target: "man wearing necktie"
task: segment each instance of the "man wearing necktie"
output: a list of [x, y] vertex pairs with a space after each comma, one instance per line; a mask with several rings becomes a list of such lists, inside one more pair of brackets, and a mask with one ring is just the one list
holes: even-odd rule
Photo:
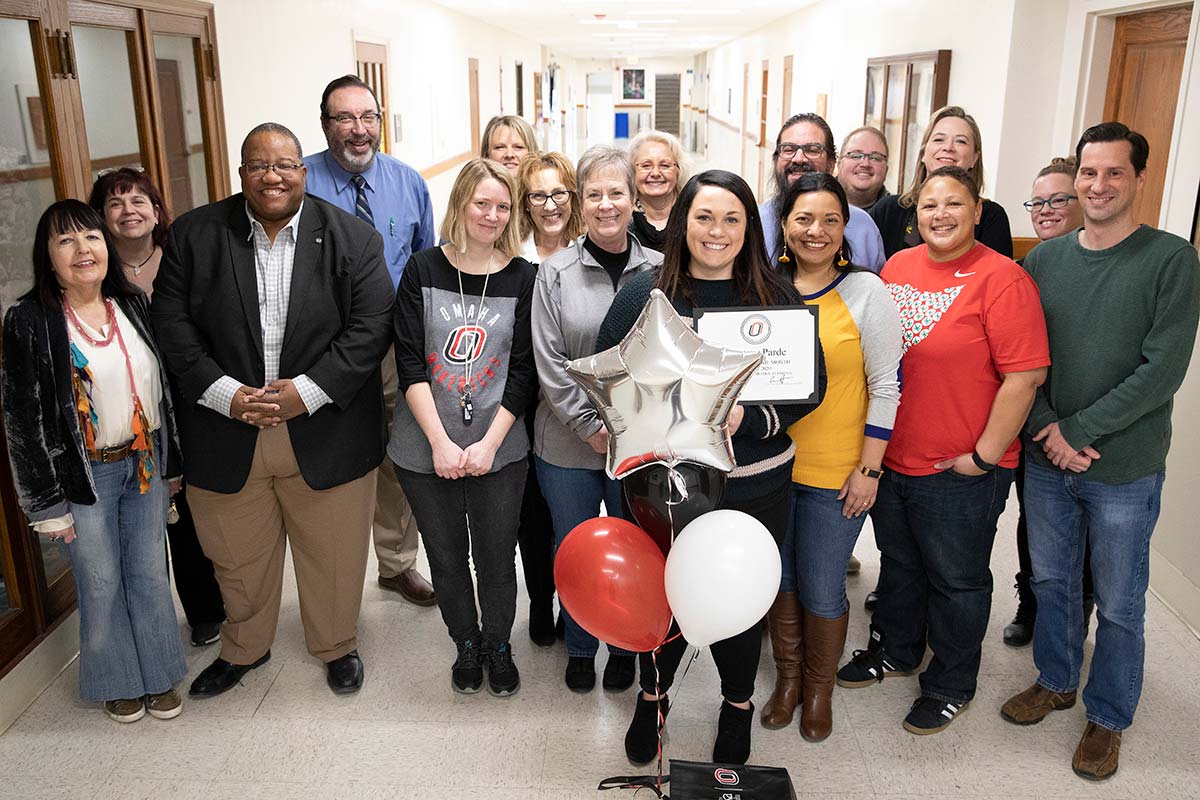
[[[411, 253], [436, 245], [431, 202], [426, 182], [414, 169], [389, 155], [379, 153], [383, 123], [380, 106], [372, 89], [359, 78], [349, 75], [334, 79], [323, 92], [320, 117], [329, 148], [304, 159], [308, 170], [308, 191], [369, 223], [382, 235], [388, 269], [395, 289]], [[398, 593], [414, 604], [428, 607], [437, 603], [432, 585], [415, 568], [420, 536], [410, 508], [389, 461], [379, 471], [373, 527], [373, 537], [379, 565], [379, 585]], [[382, 363], [386, 414], [389, 430], [399, 392], [394, 353], [389, 350]]]

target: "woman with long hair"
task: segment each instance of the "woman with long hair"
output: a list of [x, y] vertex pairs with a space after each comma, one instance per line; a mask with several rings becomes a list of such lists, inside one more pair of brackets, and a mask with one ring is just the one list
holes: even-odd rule
[[[616, 345], [631, 329], [654, 288], [661, 289], [681, 316], [690, 319], [697, 308], [802, 305], [800, 294], [768, 265], [760, 220], [752, 192], [741, 176], [715, 169], [691, 178], [683, 189], [667, 224], [664, 260], [661, 269], [637, 276], [617, 295], [601, 327], [596, 344], [597, 351]], [[814, 405], [735, 405], [728, 422], [737, 466], [729, 473], [720, 507], [741, 511], [759, 520], [780, 544], [787, 530], [794, 446], [787, 433], [788, 427], [813, 409]], [[711, 651], [721, 678], [722, 699], [712, 761], [726, 763], [745, 763], [750, 754], [754, 682], [761, 650], [761, 624], [757, 623], [744, 632], [712, 644]], [[641, 691], [625, 741], [627, 757], [635, 763], [648, 763], [657, 752], [657, 719], [670, 710], [666, 695], [687, 645], [676, 625], [654, 661], [649, 654], [641, 654]], [[820, 397], [824, 392], [824, 360], [820, 359]]]

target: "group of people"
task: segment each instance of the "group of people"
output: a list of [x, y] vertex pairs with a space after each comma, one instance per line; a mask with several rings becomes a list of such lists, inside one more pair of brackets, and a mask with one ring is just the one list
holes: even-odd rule
[[[4, 314], [3, 412], [22, 510], [38, 531], [62, 542], [74, 564], [81, 616], [80, 693], [119, 721], [179, 715], [184, 667], [162, 546], [168, 531], [175, 577], [196, 647], [221, 639], [221, 653], [189, 686], [192, 697], [220, 695], [269, 658], [279, 612], [285, 547], [291, 544], [306, 644], [339, 694], [363, 686], [356, 629], [372, 535], [381, 585], [420, 605], [437, 604], [455, 650], [449, 676], [454, 692], [513, 695], [521, 684], [510, 641], [516, 617], [518, 550], [529, 594], [528, 635], [540, 647], [565, 639], [567, 688], [592, 691], [600, 643], [554, 602], [553, 553], [576, 525], [602, 513], [625, 515], [620, 486], [603, 469], [610, 431], [563, 365], [619, 343], [656, 287], [687, 320], [700, 308], [814, 304], [819, 308], [818, 403], [735, 406], [727, 422], [736, 460], [719, 505], [755, 516], [777, 540], [784, 568], [778, 595], [766, 618], [777, 681], [759, 716], [769, 729], [798, 724], [807, 741], [831, 735], [833, 686], [864, 687], [915, 671], [933, 651], [902, 726], [916, 735], [944, 731], [974, 698], [993, 587], [988, 561], [1015, 471], [1023, 468], [1021, 584], [1036, 597], [1037, 614], [1014, 621], [1030, 627], [1038, 682], [1003, 705], [1005, 719], [1028, 725], [1074, 703], [1084, 645], [1084, 552], [1099, 614], [1084, 733], [1072, 767], [1089, 779], [1111, 776], [1140, 693], [1147, 559], [1169, 443], [1171, 400], [1185, 373], [1200, 312], [1200, 264], [1187, 241], [1136, 223], [1132, 211], [1149, 156], [1145, 138], [1115, 122], [1095, 126], [1037, 177], [1027, 207], [1042, 243], [1018, 266], [1004, 209], [984, 197], [980, 130], [963, 108], [947, 106], [929, 120], [912, 183], [901, 195], [886, 192], [887, 139], [873, 127], [854, 130], [837, 150], [829, 124], [811, 112], [787, 119], [775, 142], [775, 196], [760, 206], [741, 176], [716, 169], [689, 177], [679, 140], [658, 130], [641, 132], [624, 148], [593, 146], [577, 162], [539, 148], [533, 129], [518, 116], [489, 121], [477, 156], [461, 167], [436, 236], [427, 186], [412, 168], [380, 152], [380, 107], [371, 87], [349, 75], [328, 85], [319, 107], [328, 150], [305, 157], [295, 133], [270, 121], [251, 129], [241, 146], [241, 192], [171, 220], [160, 193], [141, 171], [125, 169], [100, 177], [89, 202], [58, 201], [40, 219], [33, 253], [34, 288]], [[633, 763], [652, 761], [686, 642], [677, 629], [653, 657], [608, 647], [601, 685], [612, 692], [640, 685], [624, 746]], [[713, 761], [744, 764], [750, 755], [762, 625], [710, 646], [722, 685]], [[868, 514], [882, 555], [870, 641], [839, 668], [848, 630], [847, 569]], [[432, 584], [414, 569], [418, 541], [426, 548]]]

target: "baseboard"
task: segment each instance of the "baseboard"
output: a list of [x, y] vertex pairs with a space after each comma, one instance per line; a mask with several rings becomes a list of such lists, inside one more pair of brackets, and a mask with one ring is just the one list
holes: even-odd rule
[[1200, 639], [1200, 587], [1194, 583], [1152, 545], [1150, 549], [1151, 563], [1151, 592], [1188, 625], [1192, 632]]
[[0, 681], [0, 733], [4, 732], [37, 698], [58, 676], [79, 653], [79, 616], [77, 611], [66, 618], [12, 669]]

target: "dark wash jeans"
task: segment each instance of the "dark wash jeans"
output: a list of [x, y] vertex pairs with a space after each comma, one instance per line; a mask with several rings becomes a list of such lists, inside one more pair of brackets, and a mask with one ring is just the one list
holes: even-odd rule
[[881, 556], [880, 599], [871, 624], [880, 634], [884, 651], [897, 666], [908, 671], [921, 665], [927, 642], [934, 656], [919, 680], [923, 695], [954, 703], [964, 703], [974, 698], [983, 642], [988, 624], [993, 584], [989, 565], [998, 519], [1003, 512], [1014, 470], [1000, 467], [977, 478], [948, 471], [920, 478], [885, 470], [871, 515]]
[[[508, 643], [514, 621], [517, 589], [515, 560], [518, 523], [528, 463], [524, 458], [487, 475], [448, 480], [435, 475], [396, 468], [397, 477], [415, 515], [430, 565], [431, 575], [442, 617], [453, 640], [480, 639], [482, 618], [482, 641], [487, 644]], [[479, 613], [470, 568], [472, 560], [478, 581]]]

